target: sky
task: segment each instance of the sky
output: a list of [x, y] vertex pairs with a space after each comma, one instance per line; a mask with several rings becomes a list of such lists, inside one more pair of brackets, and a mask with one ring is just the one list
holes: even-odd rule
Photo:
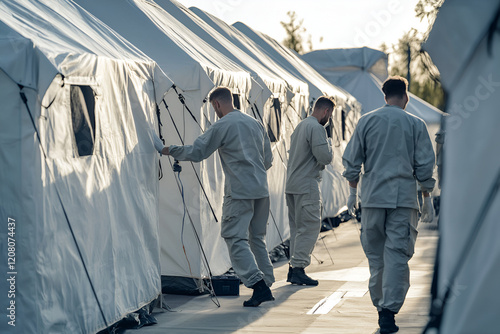
[[280, 22], [289, 22], [287, 11], [295, 11], [299, 19], [303, 19], [303, 27], [307, 29], [303, 36], [307, 38], [310, 33], [313, 49], [345, 48], [366, 46], [378, 49], [383, 42], [390, 48], [402, 35], [413, 27], [421, 31], [425, 31], [428, 24], [415, 17], [415, 6], [418, 0], [252, 0], [176, 0], [187, 7], [197, 7], [218, 17], [229, 24], [239, 21], [281, 42], [286, 36], [285, 31]]

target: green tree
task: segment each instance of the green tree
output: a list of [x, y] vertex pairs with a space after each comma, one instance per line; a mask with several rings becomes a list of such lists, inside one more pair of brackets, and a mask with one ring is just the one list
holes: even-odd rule
[[[425, 40], [430, 30], [441, 5], [444, 0], [419, 0], [415, 9], [417, 18], [429, 20], [429, 29], [424, 33], [420, 33], [413, 29], [406, 33], [401, 37], [396, 45], [393, 45], [393, 52], [390, 54], [391, 64], [389, 71], [391, 75], [399, 75], [408, 78], [409, 75], [410, 92], [414, 94], [442, 110], [444, 109], [445, 95], [441, 85], [438, 70], [427, 53], [421, 49], [421, 45]], [[408, 63], [410, 64], [409, 73], [408, 72]]]
[[[306, 30], [302, 25], [304, 20], [298, 20], [297, 14], [293, 11], [288, 11], [287, 15], [289, 18], [289, 22], [280, 22], [286, 32], [287, 36], [283, 41], [283, 44], [289, 48], [294, 50], [300, 54], [304, 52], [303, 39], [302, 35]], [[312, 42], [309, 47], [312, 49]]]
[[419, 0], [415, 8], [416, 16], [419, 20], [427, 19], [429, 23], [428, 31], [426, 33], [427, 36], [432, 27], [438, 12], [444, 1], [445, 0]]

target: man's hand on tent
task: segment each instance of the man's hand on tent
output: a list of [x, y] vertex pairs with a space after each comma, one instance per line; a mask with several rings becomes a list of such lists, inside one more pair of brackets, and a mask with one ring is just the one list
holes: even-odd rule
[[430, 196], [424, 196], [423, 199], [422, 214], [420, 220], [424, 223], [429, 223], [433, 221], [434, 217], [434, 211], [432, 203], [431, 198]]
[[164, 146], [162, 141], [156, 134], [153, 130], [151, 131], [154, 143], [155, 148], [160, 154], [161, 155], [163, 154], [168, 155], [169, 153], [169, 148]]

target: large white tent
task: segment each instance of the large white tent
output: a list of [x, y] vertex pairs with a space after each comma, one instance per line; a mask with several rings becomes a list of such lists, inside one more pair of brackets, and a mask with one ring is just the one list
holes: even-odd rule
[[[429, 37], [424, 46], [441, 73], [441, 81], [448, 95], [445, 129], [444, 159], [440, 227], [440, 239], [437, 293], [438, 297], [434, 302], [433, 325], [442, 320], [439, 332], [454, 334], [477, 333], [493, 334], [499, 332], [500, 288], [500, 244], [497, 239], [500, 234], [500, 196], [498, 192], [500, 185], [500, 155], [498, 151], [500, 115], [499, 111], [500, 95], [497, 91], [500, 86], [500, 50], [499, 21], [500, 1], [483, 1], [446, 0], [441, 8]], [[430, 330], [426, 333], [436, 333]]]
[[[196, 34], [171, 13], [153, 1], [145, 0], [77, 0], [78, 3], [111, 27], [157, 62], [161, 68], [176, 84], [175, 92], [179, 94], [167, 94], [163, 102], [159, 105], [162, 130], [167, 145], [174, 144], [190, 144], [212, 123], [218, 119], [207, 100], [208, 93], [215, 87], [220, 85], [229, 87], [240, 101], [256, 101], [264, 94], [270, 94], [267, 86], [262, 87], [253, 79], [248, 71], [226, 56]], [[169, 157], [162, 157], [163, 177], [160, 181], [160, 219], [161, 271], [164, 276], [194, 277], [198, 278], [224, 274], [231, 266], [226, 246], [220, 235], [220, 223], [224, 178], [218, 154], [213, 154], [210, 158], [199, 163], [181, 162], [182, 171], [179, 175], [173, 172], [171, 166], [173, 162]], [[241, 110], [248, 112], [246, 103], [241, 103]], [[276, 86], [281, 83], [275, 80]]]
[[0, 287], [6, 294], [0, 301], [2, 318], [0, 333], [94, 333], [155, 300], [161, 293], [158, 228], [158, 156], [153, 147], [149, 129], [156, 123], [155, 103], [160, 101], [172, 83], [151, 59], [72, 2], [65, 0], [5, 0], [0, 3], [0, 157], [0, 215], [3, 227], [0, 231], [1, 267], [4, 275]]
[[[253, 80], [266, 89], [255, 101], [241, 101], [246, 107], [248, 113], [262, 122], [267, 127], [272, 146], [274, 160], [273, 165], [268, 172], [268, 179], [270, 195], [270, 212], [267, 237], [267, 245], [270, 250], [283, 242], [289, 235], [284, 200], [284, 187], [286, 172], [286, 158], [285, 139], [290, 136], [290, 132], [285, 132], [284, 122], [287, 117], [293, 117], [296, 113], [286, 116], [282, 113], [292, 113], [292, 109], [286, 109], [290, 104], [295, 103], [292, 99], [304, 102], [307, 95], [307, 85], [288, 74], [290, 84], [264, 63], [260, 62], [250, 55], [248, 51], [235, 44], [236, 40], [231, 40], [191, 11], [176, 2], [168, 0], [161, 0], [155, 2], [172, 15], [191, 31], [217, 50], [249, 72]], [[219, 20], [219, 25], [225, 25], [228, 29], [233, 28]]]
[[[323, 203], [323, 217], [334, 217], [344, 208], [348, 193], [347, 184], [341, 175], [342, 169], [341, 157], [346, 144], [353, 132], [360, 115], [360, 105], [353, 96], [330, 83], [293, 51], [266, 35], [254, 30], [239, 21], [232, 26], [259, 45], [267, 55], [295, 76], [309, 84], [309, 102], [311, 107], [316, 99], [322, 95], [333, 96], [338, 103], [333, 118], [333, 125], [331, 129], [334, 152], [334, 161], [323, 171], [323, 181], [321, 186]], [[305, 112], [302, 117], [306, 116]]]
[[[343, 88], [355, 97], [362, 105], [362, 114], [381, 107], [385, 104], [384, 97], [382, 90], [382, 83], [388, 76], [388, 56], [384, 52], [366, 47], [360, 48], [338, 49], [328, 49], [312, 51], [303, 55], [302, 58], [321, 74], [330, 82]], [[442, 112], [438, 109], [411, 93], [409, 94], [410, 100], [406, 109], [410, 113], [423, 119], [426, 123], [432, 139], [438, 130], [440, 125]]]

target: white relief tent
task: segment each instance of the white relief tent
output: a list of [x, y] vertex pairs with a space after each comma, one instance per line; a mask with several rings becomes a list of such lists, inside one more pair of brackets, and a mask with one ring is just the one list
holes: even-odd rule
[[[160, 67], [176, 84], [175, 90], [168, 93], [159, 105], [163, 135], [167, 145], [192, 144], [197, 137], [214, 122], [218, 119], [207, 98], [211, 90], [218, 86], [226, 86], [243, 101], [256, 101], [268, 88], [260, 86], [245, 69], [220, 52], [193, 32], [177, 18], [158, 4], [149, 0], [76, 0], [79, 4], [108, 25], [158, 63]], [[231, 267], [226, 245], [220, 235], [220, 221], [223, 196], [224, 178], [218, 155], [216, 152], [208, 159], [199, 163], [180, 162], [182, 169], [179, 182], [178, 175], [173, 173], [171, 165], [174, 161], [169, 157], [161, 157], [163, 176], [160, 182], [160, 225], [159, 232], [161, 248], [161, 268], [162, 276], [203, 278], [212, 275], [221, 275]], [[249, 113], [246, 103], [241, 103], [242, 111]], [[183, 199], [187, 211], [184, 215]], [[184, 198], [180, 195], [183, 186]], [[183, 104], [178, 94], [182, 96]]]
[[[299, 55], [268, 36], [252, 29], [241, 22], [236, 22], [232, 26], [259, 45], [267, 55], [293, 75], [307, 83], [309, 88], [309, 104], [312, 109], [315, 100], [322, 95], [334, 97], [337, 103], [333, 118], [333, 125], [331, 129], [334, 152], [334, 161], [323, 170], [323, 180], [321, 185], [323, 205], [323, 217], [335, 217], [344, 209], [348, 194], [348, 188], [347, 184], [341, 175], [343, 169], [341, 158], [347, 142], [352, 134], [359, 118], [361, 107], [354, 97], [342, 89], [332, 84], [302, 59]], [[305, 112], [302, 117], [306, 116]]]
[[[149, 128], [156, 123], [155, 105], [173, 84], [153, 61], [109, 28], [70, 1], [62, 0], [41, 1], [5, 0], [0, 3], [0, 160], [0, 248], [3, 254], [0, 264], [3, 273], [14, 272], [15, 296], [0, 299], [2, 319], [0, 333], [94, 333], [155, 300], [161, 293], [158, 228], [158, 153], [153, 149]], [[13, 313], [8, 308], [15, 301], [15, 328], [6, 322]], [[7, 255], [8, 245], [15, 248], [15, 264], [10, 264]], [[0, 288], [7, 292], [12, 286], [3, 278]], [[7, 230], [7, 221], [15, 222], [15, 229]], [[16, 240], [8, 243], [8, 237]]]
[[[446, 112], [444, 154], [440, 220], [440, 245], [438, 253], [437, 292], [436, 309], [442, 311], [441, 327], [438, 333], [449, 334], [481, 333], [490, 334], [499, 332], [498, 317], [500, 306], [500, 244], [497, 239], [500, 234], [499, 218], [500, 214], [500, 155], [498, 151], [500, 115], [499, 111], [500, 97], [498, 90], [500, 86], [500, 46], [499, 23], [500, 1], [484, 1], [446, 0], [440, 9], [428, 39], [423, 46], [439, 69], [443, 86], [448, 95]], [[440, 303], [448, 291], [449, 296], [440, 308]], [[433, 320], [439, 319], [439, 312], [434, 312]]]

